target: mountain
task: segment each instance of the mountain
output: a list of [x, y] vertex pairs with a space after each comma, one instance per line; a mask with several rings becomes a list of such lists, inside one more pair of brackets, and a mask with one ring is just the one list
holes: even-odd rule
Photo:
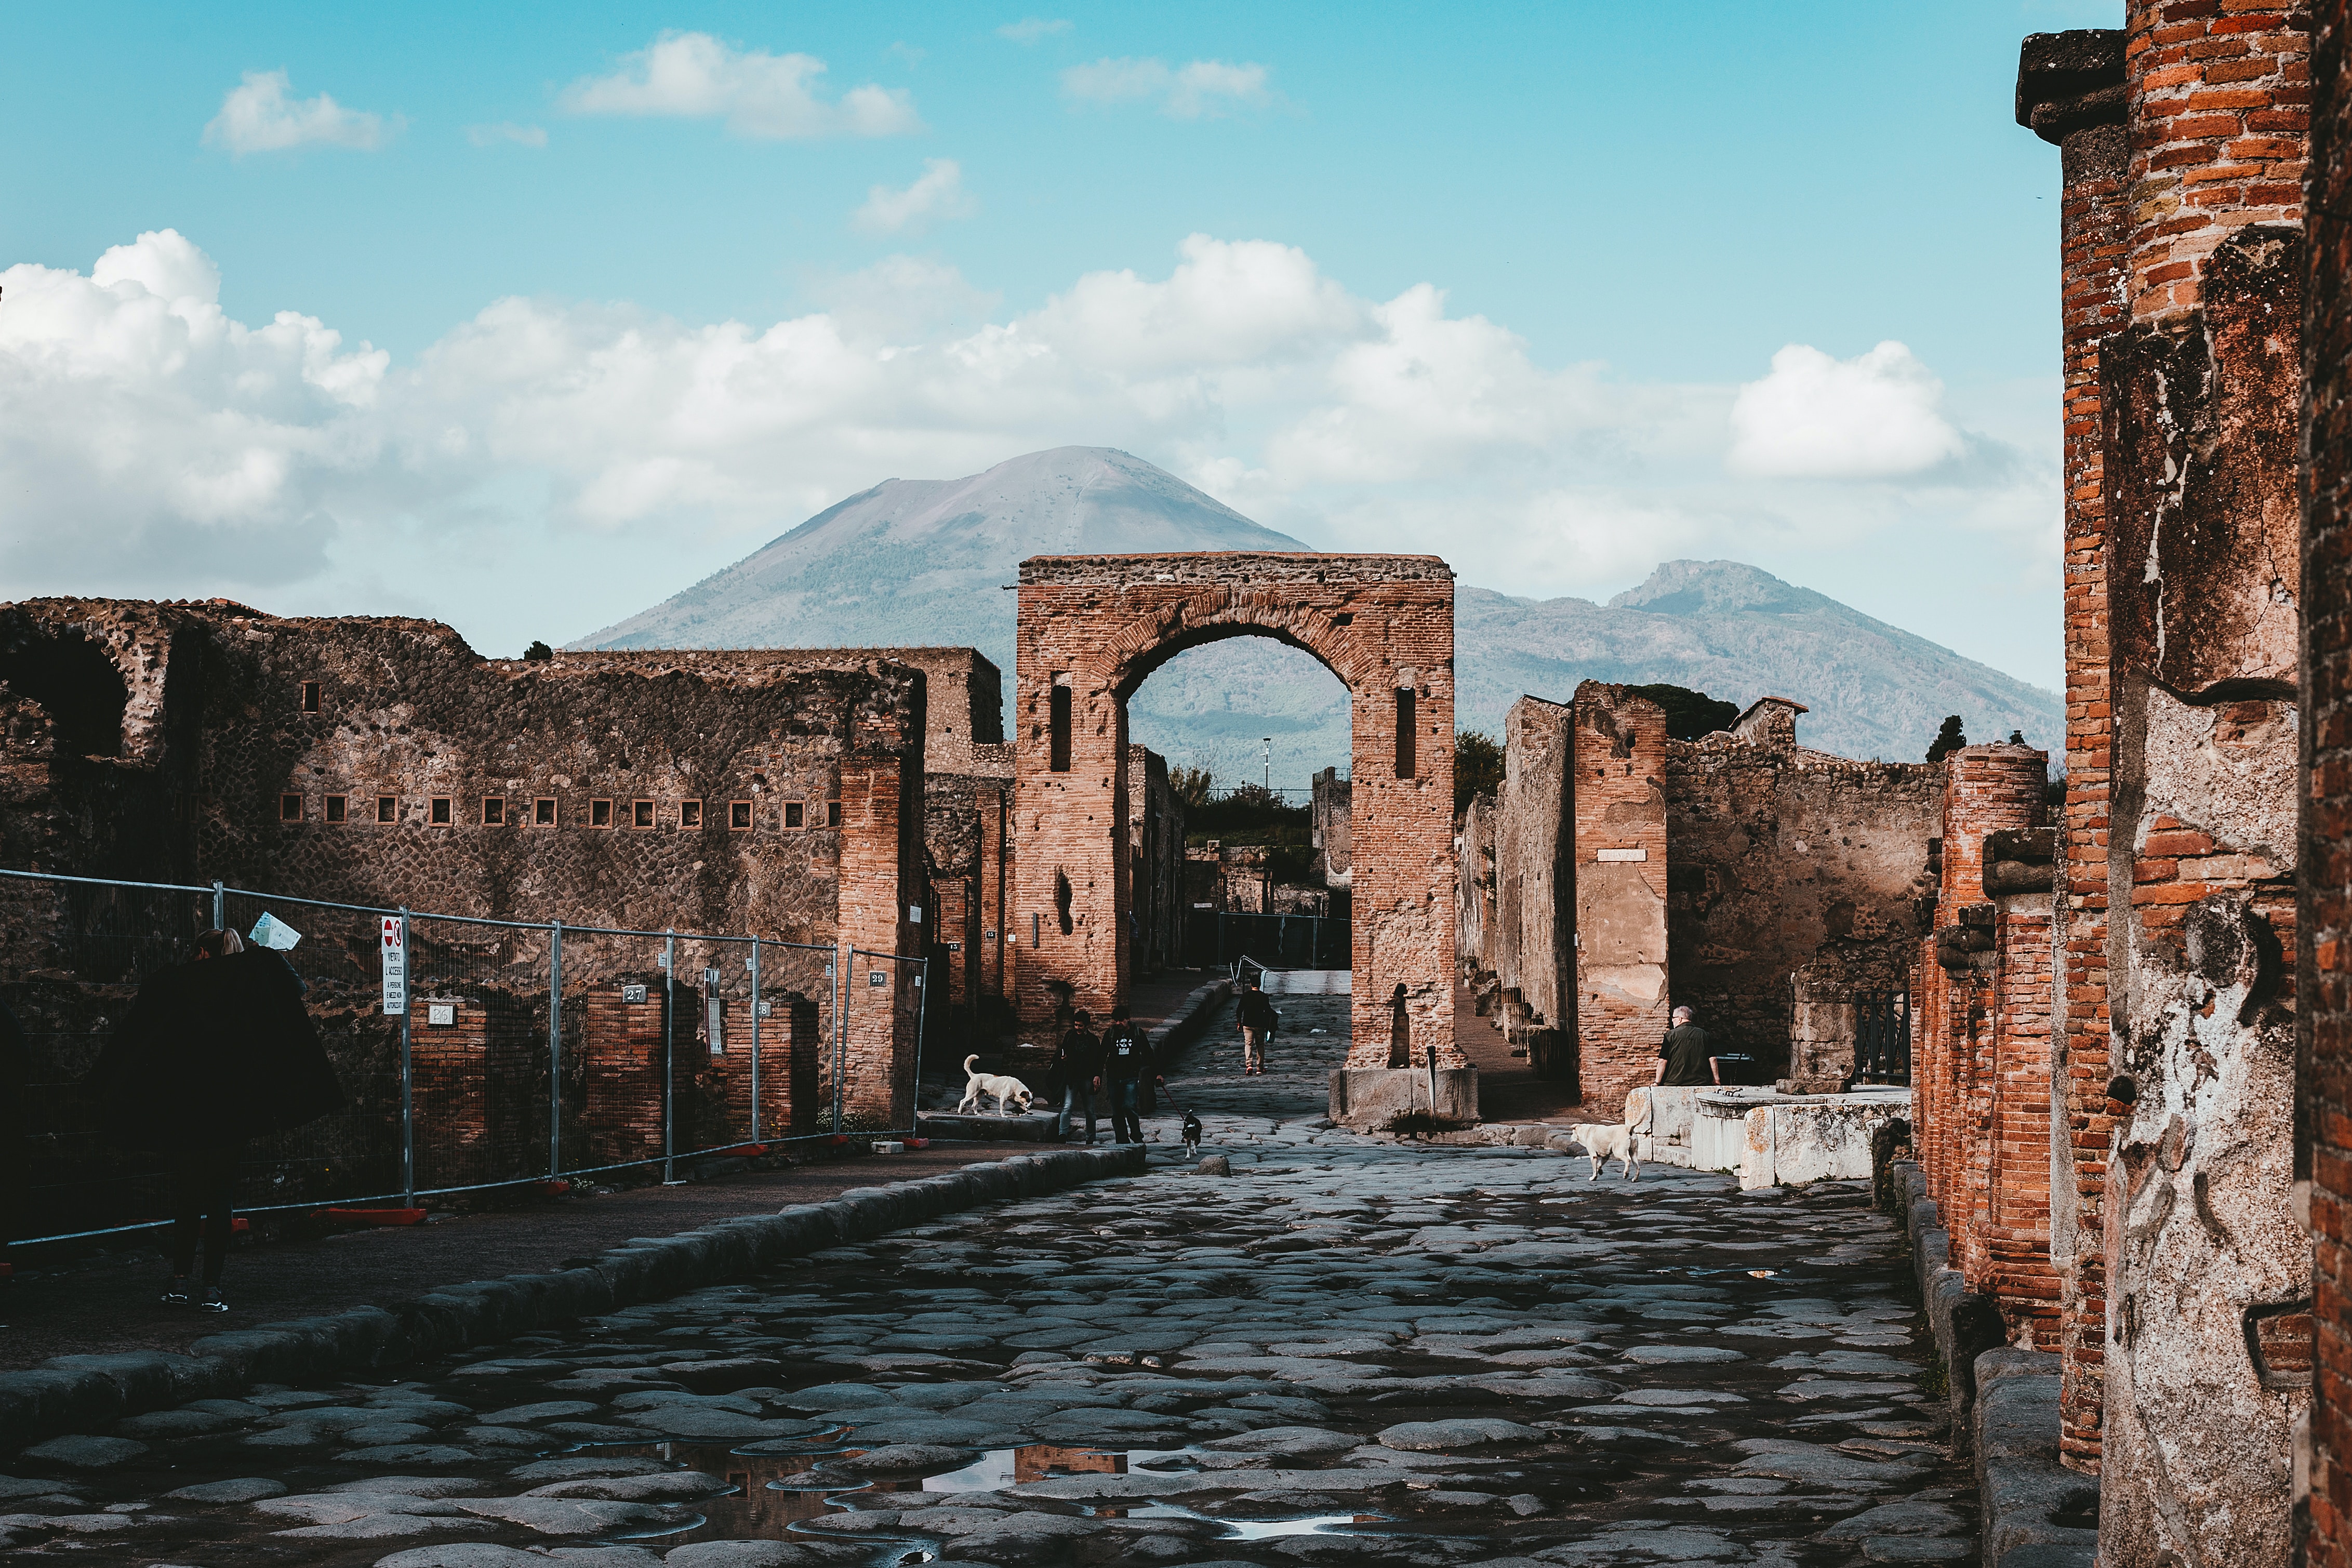
[[[1033, 554], [1308, 549], [1302, 542], [1262, 526], [1145, 461], [1112, 448], [1065, 447], [1031, 454], [958, 481], [891, 479], [829, 508], [730, 568], [573, 646], [587, 647], [873, 646], [968, 643], [1012, 672], [1017, 562]], [[1602, 605], [1575, 598], [1532, 601], [1465, 584], [1456, 591], [1458, 726], [1499, 735], [1503, 713], [1521, 692], [1564, 700], [1580, 679], [1687, 685], [1743, 705], [1769, 693], [1808, 704], [1799, 734], [1808, 744], [1857, 757], [1920, 758], [1944, 714], [1959, 712], [1972, 739], [1996, 739], [2020, 728], [2034, 744], [2054, 747], [2063, 733], [2058, 698], [1749, 565], [1682, 561], [1662, 564], [1647, 582]], [[1302, 785], [1315, 769], [1349, 763], [1349, 716], [1345, 689], [1310, 656], [1265, 639], [1240, 638], [1197, 649], [1161, 668], [1129, 703], [1130, 735], [1181, 764], [1209, 767], [1223, 783], [1261, 778], [1263, 740], [1272, 738], [1276, 783]]]

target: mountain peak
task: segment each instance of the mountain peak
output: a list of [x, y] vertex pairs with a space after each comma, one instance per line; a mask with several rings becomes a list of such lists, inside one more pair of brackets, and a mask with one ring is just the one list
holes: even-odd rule
[[1609, 599], [1607, 608], [1635, 609], [1656, 615], [1685, 616], [1713, 612], [1798, 612], [1830, 607], [1835, 603], [1820, 594], [1790, 584], [1759, 568], [1739, 562], [1680, 560], [1661, 563], [1644, 582]]

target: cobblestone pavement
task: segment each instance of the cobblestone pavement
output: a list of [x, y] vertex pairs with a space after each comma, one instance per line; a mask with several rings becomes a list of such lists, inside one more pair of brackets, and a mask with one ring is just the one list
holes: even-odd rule
[[1344, 1048], [1345, 997], [1290, 996], [1274, 1075], [1244, 1080], [1231, 1043], [1213, 1036], [1170, 1098], [1199, 1110], [1231, 1177], [1172, 1170], [969, 1214], [815, 1256], [767, 1275], [410, 1369], [402, 1382], [253, 1392], [125, 1420], [110, 1436], [57, 1439], [7, 1462], [0, 1497], [11, 1555], [157, 1564], [422, 1568], [754, 1568], [803, 1564], [1556, 1564], [1918, 1563], [1973, 1556], [1972, 1503], [1920, 1385], [1930, 1369], [1895, 1232], [1853, 1184], [1742, 1197], [1727, 1179], [1653, 1166], [1631, 1187], [1537, 1151], [1400, 1147], [1318, 1129], [1321, 1075]]

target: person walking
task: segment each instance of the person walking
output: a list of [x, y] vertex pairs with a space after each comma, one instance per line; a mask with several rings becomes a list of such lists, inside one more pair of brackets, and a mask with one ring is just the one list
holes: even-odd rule
[[1113, 1007], [1111, 1024], [1102, 1038], [1102, 1071], [1097, 1086], [1108, 1087], [1116, 1143], [1142, 1142], [1138, 1103], [1143, 1080], [1147, 1078], [1164, 1089], [1166, 1079], [1159, 1073], [1151, 1047], [1142, 1031], [1132, 1023], [1129, 1007], [1123, 1004]]
[[1073, 1016], [1073, 1027], [1062, 1037], [1050, 1069], [1061, 1086], [1062, 1103], [1057, 1126], [1057, 1139], [1067, 1142], [1076, 1114], [1082, 1106], [1087, 1144], [1096, 1142], [1097, 1124], [1095, 1086], [1102, 1071], [1103, 1051], [1101, 1040], [1090, 1030], [1090, 1014], [1080, 1010]]
[[[220, 1284], [233, 1232], [232, 1203], [236, 1168], [248, 1140], [299, 1126], [341, 1108], [343, 1096], [302, 998], [302, 984], [284, 958], [272, 949], [247, 946], [234, 930], [213, 930], [198, 937], [193, 959], [150, 977], [108, 1044], [92, 1074], [131, 1142], [164, 1151], [172, 1184], [172, 1280], [161, 1298], [165, 1305], [226, 1312]], [[191, 1282], [200, 1240], [205, 1259], [201, 1291]]]
[[1261, 987], [1259, 978], [1255, 973], [1244, 978], [1237, 1004], [1236, 1016], [1243, 1042], [1244, 1076], [1263, 1075], [1267, 1047], [1278, 1022], [1278, 1015]]
[[1653, 1083], [1666, 1086], [1704, 1086], [1721, 1083], [1720, 1058], [1714, 1055], [1707, 1032], [1696, 1024], [1694, 1009], [1685, 1005], [1675, 1007], [1670, 1017], [1674, 1026], [1664, 1037], [1657, 1054], [1659, 1059]]

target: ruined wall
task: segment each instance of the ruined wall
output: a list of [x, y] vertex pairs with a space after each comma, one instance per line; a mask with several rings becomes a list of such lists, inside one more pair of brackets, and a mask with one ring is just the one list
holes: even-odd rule
[[2106, 1561], [2282, 1561], [2289, 1550], [2288, 1444], [2304, 1394], [2255, 1352], [2298, 1336], [2310, 1261], [2289, 1204], [2294, 1019], [2281, 950], [2293, 940], [2300, 568], [2294, 413], [2300, 395], [2303, 169], [2309, 96], [2307, 15], [2298, 5], [2133, 0], [2126, 14], [2127, 322], [2100, 343], [2101, 407], [2109, 560], [2131, 566], [2108, 574], [2110, 751], [2106, 981], [2117, 1113], [2102, 1217], [2107, 1286], [2101, 1536]]
[[1358, 856], [1351, 924], [1355, 1066], [1386, 1066], [1390, 995], [1403, 984], [1414, 1043], [1435, 1043], [1441, 1066], [1462, 1065], [1452, 1040], [1454, 868], [1452, 848], [1453, 573], [1437, 558], [1299, 553], [1033, 558], [1021, 565], [1015, 716], [1017, 931], [1039, 939], [1022, 962], [1017, 1005], [1024, 1021], [1045, 1021], [1065, 1004], [1106, 1012], [1130, 975], [1127, 907], [1128, 830], [1126, 700], [1158, 666], [1187, 648], [1235, 635], [1267, 635], [1313, 652], [1349, 687], [1354, 731], [1350, 826]]
[[[920, 671], [881, 659], [810, 665], [803, 654], [566, 655], [540, 662], [484, 660], [439, 624], [385, 618], [280, 619], [230, 606], [52, 600], [0, 607], [0, 675], [11, 696], [0, 850], [12, 865], [87, 875], [218, 879], [236, 886], [379, 906], [429, 904], [440, 912], [648, 929], [699, 929], [912, 952], [924, 885], [920, 812], [899, 809], [921, 789], [924, 686]], [[58, 714], [30, 722], [27, 689], [59, 692], [48, 670], [59, 644], [107, 651], [125, 689], [161, 689], [161, 704], [124, 704], [125, 728], [112, 755], [58, 755]], [[851, 1033], [849, 1071], [860, 1112], [884, 1117], [911, 1046], [911, 994], [901, 1019], [894, 984], [887, 1005], [866, 1007]], [[16, 887], [5, 941], [12, 970], [39, 969], [62, 910], [29, 908], [52, 893]], [[570, 955], [566, 981], [590, 982], [598, 959], [589, 946]], [[67, 729], [89, 724], [61, 697]]]
[[1573, 900], [1578, 837], [1570, 815], [1571, 708], [1525, 695], [1510, 708], [1504, 721], [1506, 775], [1493, 816], [1493, 959], [1496, 1003], [1507, 1041], [1527, 1052], [1531, 1069], [1543, 1079], [1578, 1082], [1576, 924]]
[[1352, 848], [1350, 781], [1338, 777], [1337, 767], [1327, 767], [1313, 777], [1311, 801], [1311, 844], [1316, 852], [1314, 870], [1331, 889], [1343, 890], [1351, 887]]
[[1172, 790], [1166, 759], [1140, 745], [1129, 747], [1128, 773], [1129, 869], [1131, 963], [1136, 975], [1156, 973], [1181, 964], [1185, 897], [1186, 828], [1183, 804]]
[[2301, 1475], [2305, 1561], [2316, 1568], [2352, 1568], [2352, 12], [2344, 0], [2323, 0], [2314, 7], [2312, 160], [2308, 181], [2310, 237], [2305, 270], [2302, 660], [2300, 665], [2303, 776], [2297, 957], [2297, 1011], [2301, 1039], [2296, 1175], [2305, 1186], [2312, 1246], [2315, 1379]]
[[1660, 706], [1621, 687], [1586, 680], [1574, 693], [1566, 765], [1574, 839], [1566, 901], [1573, 910], [1576, 975], [1572, 1014], [1582, 1100], [1603, 1118], [1616, 1117], [1630, 1089], [1650, 1080], [1669, 1020], [1667, 898], [1666, 719]]
[[1914, 1142], [1965, 1283], [1997, 1307], [2011, 1342], [2054, 1352], [2061, 1345], [2060, 1284], [2050, 1259], [2053, 900], [2057, 834], [2046, 825], [2047, 754], [2019, 743], [1967, 747], [1946, 758], [1933, 935], [1923, 946], [1922, 1003], [1914, 1047]]
[[[1666, 746], [1664, 782], [1667, 812], [1669, 984], [1675, 1005], [1690, 1005], [1719, 1045], [1754, 1056], [1764, 1082], [1792, 1075], [1793, 975], [1827, 1000], [1903, 992], [1932, 902], [1927, 846], [1938, 832], [1943, 771], [1939, 766], [1854, 761], [1804, 748], [1797, 743], [1790, 704], [1758, 705], [1744, 731]], [[1808, 1082], [1851, 1073], [1851, 1054], [1830, 1074], [1804, 1074]]]

